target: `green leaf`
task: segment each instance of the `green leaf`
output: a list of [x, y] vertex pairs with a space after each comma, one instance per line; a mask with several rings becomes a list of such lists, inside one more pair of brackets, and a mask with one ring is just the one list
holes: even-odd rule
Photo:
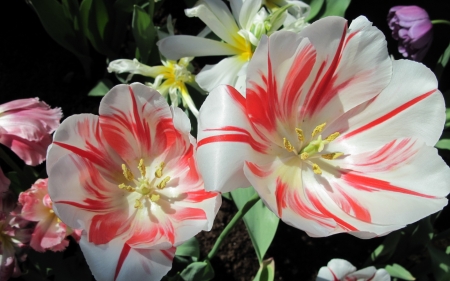
[[391, 276], [392, 277], [400, 278], [404, 280], [415, 280], [414, 276], [412, 276], [410, 272], [400, 265], [395, 263], [392, 265], [387, 265], [385, 268], [385, 269]]
[[397, 231], [390, 234], [384, 239], [383, 243], [379, 246], [372, 252], [370, 256], [370, 260], [366, 261], [365, 265], [372, 264], [376, 261], [378, 263], [388, 260], [395, 252], [398, 244], [402, 235], [400, 231]]
[[450, 255], [447, 254], [443, 251], [437, 249], [430, 245], [427, 247], [431, 257], [434, 276], [436, 281], [446, 281], [450, 280]]
[[326, 0], [326, 8], [325, 13], [320, 17], [322, 18], [328, 16], [339, 16], [344, 17], [347, 9], [351, 1], [352, 0]]
[[273, 281], [275, 276], [275, 264], [273, 258], [269, 258], [269, 259], [263, 261], [260, 265], [260, 267], [253, 281]]
[[116, 57], [110, 47], [110, 43], [112, 35], [112, 24], [111, 20], [112, 14], [112, 8], [108, 6], [108, 2], [101, 0], [83, 0], [80, 6], [80, 15], [83, 31], [96, 51], [109, 57]]
[[225, 192], [227, 193], [222, 193], [222, 197], [223, 197], [229, 200], [232, 200], [231, 193], [229, 192]]
[[450, 58], [450, 43], [449, 45], [445, 50], [444, 52], [440, 57], [435, 68], [435, 75], [436, 75], [438, 80], [440, 80], [440, 78], [444, 69], [447, 65]]
[[180, 256], [185, 256], [192, 257], [196, 260], [198, 259], [200, 255], [199, 244], [198, 240], [194, 237], [191, 238], [179, 246], [177, 247], [175, 255]]
[[450, 150], [450, 133], [448, 132], [444, 132], [440, 140], [436, 143], [435, 147], [441, 149], [445, 149]]
[[121, 10], [128, 13], [134, 12], [133, 11], [135, 5], [140, 6], [150, 1], [148, 0], [117, 0], [114, 4], [114, 8]]
[[106, 79], [102, 79], [89, 91], [88, 96], [103, 96], [113, 87], [113, 83], [110, 80]]
[[[258, 258], [259, 262], [261, 262], [275, 235], [279, 222], [279, 218], [270, 210], [266, 207], [262, 201], [258, 201], [247, 213], [244, 217], [244, 222], [247, 228]], [[252, 186], [248, 188], [239, 188], [232, 191], [231, 193], [233, 200], [238, 208], [241, 209], [256, 192]]]
[[446, 108], [446, 117], [445, 128], [449, 128], [450, 126], [450, 108]]
[[180, 274], [181, 277], [186, 281], [206, 281], [210, 280], [214, 278], [214, 271], [211, 265], [208, 261], [203, 261], [205, 262], [196, 262], [192, 263], [185, 268]]
[[155, 42], [156, 32], [155, 28], [153, 24], [152, 19], [141, 7], [135, 6], [134, 8], [132, 24], [132, 29], [133, 35], [135, 39], [140, 56], [140, 62], [146, 64], [150, 53]]
[[310, 6], [310, 12], [307, 18], [306, 17], [306, 21], [309, 21], [315, 17], [320, 11], [324, 3], [324, 0], [311, 0], [310, 2], [306, 1]]
[[409, 245], [410, 248], [416, 248], [423, 249], [424, 246], [433, 239], [434, 234], [434, 230], [431, 221], [431, 217], [429, 216], [419, 221], [410, 238]]

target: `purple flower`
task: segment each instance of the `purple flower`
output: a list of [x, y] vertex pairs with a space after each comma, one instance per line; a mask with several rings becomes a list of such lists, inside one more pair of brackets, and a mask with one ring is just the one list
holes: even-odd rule
[[432, 24], [426, 11], [418, 6], [395, 6], [390, 9], [388, 16], [388, 20], [389, 26], [392, 31], [392, 35], [394, 39], [399, 41], [398, 50], [403, 56], [416, 61], [421, 61], [427, 52], [431, 44], [433, 36]]

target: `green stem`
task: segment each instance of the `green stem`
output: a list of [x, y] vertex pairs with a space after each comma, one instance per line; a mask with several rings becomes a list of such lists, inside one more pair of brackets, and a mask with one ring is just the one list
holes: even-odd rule
[[238, 222], [242, 219], [245, 215], [260, 199], [259, 195], [255, 194], [243, 207], [243, 208], [238, 211], [219, 236], [216, 241], [213, 247], [210, 251], [204, 261], [208, 261], [212, 259], [216, 254], [223, 241], [232, 229], [236, 224]]
[[450, 25], [450, 21], [446, 20], [438, 19], [440, 20], [432, 20], [431, 22], [433, 25], [438, 24], [443, 24]]

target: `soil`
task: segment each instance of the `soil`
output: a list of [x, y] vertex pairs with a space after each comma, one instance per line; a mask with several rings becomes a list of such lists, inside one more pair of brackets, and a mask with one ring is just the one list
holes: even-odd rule
[[[95, 62], [92, 71], [92, 77], [88, 80], [84, 75], [83, 70], [75, 57], [52, 40], [45, 31], [35, 13], [22, 1], [14, 0], [4, 4], [0, 12], [1, 41], [0, 46], [0, 104], [14, 99], [34, 97], [39, 97], [53, 107], [62, 107], [65, 117], [80, 113], [97, 113], [100, 97], [87, 97], [87, 93], [105, 73], [105, 58], [93, 52]], [[380, 244], [382, 238], [367, 240], [361, 240], [349, 235], [342, 234], [326, 238], [311, 238], [301, 231], [280, 222], [275, 238], [266, 256], [275, 258], [276, 280], [314, 280], [319, 268], [333, 258], [342, 258], [348, 260], [358, 267], [362, 265], [371, 252]], [[215, 280], [252, 280], [259, 267], [255, 252], [243, 222], [240, 222], [225, 240], [217, 255], [212, 261], [215, 272]], [[390, 37], [385, 18], [390, 7], [405, 3], [401, 1], [364, 1], [354, 0], [348, 10], [347, 17], [350, 21], [362, 13], [387, 35], [389, 50], [398, 58], [396, 43]], [[217, 216], [212, 230], [196, 235], [201, 244], [201, 254], [205, 257], [217, 237], [236, 212], [236, 208], [232, 202], [225, 200]], [[177, 32], [187, 34], [196, 34], [203, 26], [199, 20], [187, 19], [183, 13], [184, 2], [180, 0], [167, 0], [164, 8], [170, 7], [172, 16], [177, 19]], [[431, 19], [446, 18], [450, 5], [446, 0], [430, 2], [424, 1], [411, 1], [407, 4], [418, 4], [428, 9]], [[437, 38], [425, 63], [430, 66], [434, 65], [440, 55], [447, 45], [450, 37], [439, 28], [435, 31], [447, 35]], [[163, 24], [167, 15], [167, 10], [158, 11], [158, 20]], [[199, 59], [197, 63], [199, 68], [212, 60]], [[446, 210], [439, 220], [449, 217]], [[42, 165], [37, 169], [43, 169]]]

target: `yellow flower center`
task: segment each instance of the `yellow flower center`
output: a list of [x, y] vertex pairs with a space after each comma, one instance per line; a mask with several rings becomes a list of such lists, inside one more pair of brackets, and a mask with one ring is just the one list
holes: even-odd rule
[[143, 208], [142, 200], [148, 199], [152, 202], [157, 202], [161, 196], [158, 191], [164, 189], [170, 180], [170, 175], [163, 178], [164, 174], [163, 171], [166, 164], [162, 162], [156, 167], [153, 178], [147, 174], [147, 167], [146, 167], [143, 159], [140, 159], [139, 163], [137, 167], [140, 173], [140, 177], [136, 178], [130, 169], [124, 164], [122, 164], [122, 168], [123, 174], [126, 180], [134, 183], [134, 186], [123, 183], [119, 184], [118, 187], [123, 190], [130, 192], [135, 192], [142, 195], [135, 201], [134, 208]]
[[[327, 123], [323, 123], [315, 127], [311, 135], [311, 140], [305, 144], [305, 137], [302, 129], [296, 128], [295, 130], [297, 137], [298, 142], [294, 146], [287, 138], [283, 138], [283, 144], [285, 149], [289, 152], [294, 152], [306, 163], [312, 166], [313, 172], [316, 174], [322, 174], [322, 171], [318, 164], [311, 161], [312, 159], [317, 158], [322, 158], [328, 160], [334, 160], [345, 154], [341, 152], [326, 153], [322, 153], [326, 145], [333, 141], [340, 135], [339, 132], [334, 132], [323, 140], [321, 133], [325, 127]], [[296, 147], [301, 148], [296, 151]]]

